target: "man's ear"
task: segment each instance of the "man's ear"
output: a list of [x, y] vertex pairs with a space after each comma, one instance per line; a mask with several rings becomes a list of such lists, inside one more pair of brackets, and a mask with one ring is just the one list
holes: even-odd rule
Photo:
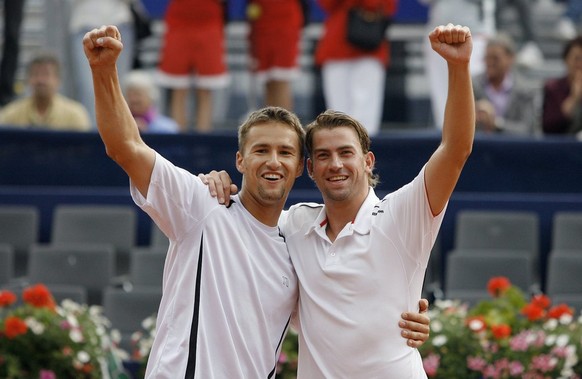
[[371, 174], [374, 168], [375, 164], [375, 157], [373, 153], [374, 152], [369, 151], [366, 155], [365, 161], [366, 167], [366, 171]]
[[299, 163], [299, 169], [298, 169], [296, 178], [299, 178], [303, 173], [305, 166], [305, 160], [301, 160]]
[[307, 160], [307, 171], [309, 176], [313, 181], [313, 163], [311, 159], [309, 157]]
[[239, 172], [239, 173], [244, 174], [244, 158], [240, 152], [241, 151], [237, 151], [236, 156], [236, 167]]

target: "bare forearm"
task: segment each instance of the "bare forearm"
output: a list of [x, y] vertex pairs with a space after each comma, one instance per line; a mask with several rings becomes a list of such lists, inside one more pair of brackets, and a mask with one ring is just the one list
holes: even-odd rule
[[115, 69], [95, 69], [93, 72], [97, 126], [109, 154], [115, 155], [119, 155], [126, 149], [128, 144], [137, 143], [141, 140], [137, 126], [126, 103], [120, 88], [118, 77]]
[[449, 65], [449, 89], [445, 112], [442, 139], [442, 144], [462, 162], [468, 157], [471, 151], [475, 130], [475, 105], [472, 86], [471, 77], [468, 64], [464, 65]]

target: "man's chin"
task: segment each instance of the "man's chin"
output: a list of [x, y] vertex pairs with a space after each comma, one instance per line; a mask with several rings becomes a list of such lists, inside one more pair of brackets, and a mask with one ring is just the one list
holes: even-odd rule
[[258, 191], [262, 199], [265, 201], [273, 202], [284, 201], [286, 200], [286, 195], [285, 191], [280, 189], [266, 190], [263, 189]]

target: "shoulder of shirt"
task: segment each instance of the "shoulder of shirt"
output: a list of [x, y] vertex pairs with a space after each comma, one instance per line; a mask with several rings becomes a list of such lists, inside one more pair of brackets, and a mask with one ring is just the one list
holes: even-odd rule
[[305, 202], [303, 203], [299, 203], [294, 205], [290, 207], [288, 212], [289, 220], [302, 220], [302, 221], [311, 219], [315, 219], [319, 214], [323, 208], [323, 204], [314, 203], [310, 202]]
[[323, 204], [312, 202], [301, 202], [303, 203], [298, 203], [293, 205], [289, 208], [289, 212], [293, 212], [302, 211], [304, 212], [315, 211], [319, 212], [323, 207]]

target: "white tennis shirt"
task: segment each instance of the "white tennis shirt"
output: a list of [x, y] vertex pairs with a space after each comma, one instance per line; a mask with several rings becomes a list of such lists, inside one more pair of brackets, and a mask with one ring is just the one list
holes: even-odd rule
[[398, 322], [403, 311], [417, 311], [425, 272], [431, 249], [437, 236], [445, 211], [433, 218], [426, 195], [423, 169], [412, 182], [380, 200], [371, 188], [353, 223], [347, 224], [332, 244], [326, 234], [326, 211], [322, 204], [299, 204], [291, 207], [279, 220], [300, 283], [299, 316], [298, 325], [300, 337], [298, 379], [332, 378], [337, 379], [375, 378], [387, 379], [426, 378], [419, 352], [406, 344], [406, 339], [401, 337]]
[[224, 378], [274, 378], [280, 346], [297, 301], [297, 281], [284, 240], [277, 227], [269, 227], [256, 220], [242, 205], [236, 195], [228, 209], [209, 195], [208, 188], [196, 176], [175, 166], [161, 156], [157, 155], [146, 200], [132, 184], [131, 193], [135, 203], [148, 213], [170, 240], [170, 245], [164, 266], [162, 298], [157, 318], [157, 332], [147, 367], [146, 378], [164, 379], [191, 378], [201, 379]]

